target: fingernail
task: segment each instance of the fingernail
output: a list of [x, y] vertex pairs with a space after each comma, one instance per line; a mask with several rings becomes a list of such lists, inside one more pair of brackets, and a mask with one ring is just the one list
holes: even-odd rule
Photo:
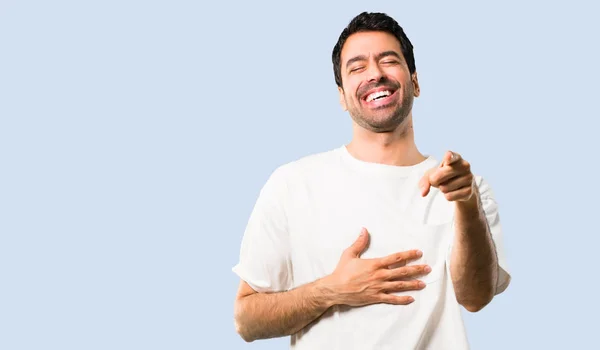
[[410, 297], [407, 298], [408, 302], [414, 302], [414, 298]]
[[421, 257], [423, 253], [421, 252], [423, 251], [417, 250], [416, 253], [417, 256], [420, 257]]
[[424, 271], [428, 273], [431, 272], [431, 267], [430, 266], [426, 266], [424, 269]]
[[419, 282], [418, 284], [419, 288], [424, 288], [426, 286], [424, 282], [420, 281]]

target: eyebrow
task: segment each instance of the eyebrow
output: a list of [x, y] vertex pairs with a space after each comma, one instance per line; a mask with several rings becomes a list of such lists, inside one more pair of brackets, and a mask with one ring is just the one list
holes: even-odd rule
[[[376, 55], [376, 60], [379, 60], [387, 56], [393, 56], [399, 59], [401, 59], [400, 55], [397, 52], [389, 50], [391, 51], [385, 51], [380, 53]], [[359, 55], [349, 59], [346, 63], [346, 67], [347, 67], [354, 62], [367, 60], [367, 57], [364, 55]]]

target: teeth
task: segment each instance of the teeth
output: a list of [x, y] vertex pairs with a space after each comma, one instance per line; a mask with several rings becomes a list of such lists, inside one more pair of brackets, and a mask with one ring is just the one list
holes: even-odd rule
[[367, 101], [368, 102], [374, 101], [372, 100], [376, 99], [380, 97], [383, 97], [391, 95], [391, 92], [388, 90], [383, 90], [385, 91], [381, 91], [373, 93], [367, 96], [366, 102]]

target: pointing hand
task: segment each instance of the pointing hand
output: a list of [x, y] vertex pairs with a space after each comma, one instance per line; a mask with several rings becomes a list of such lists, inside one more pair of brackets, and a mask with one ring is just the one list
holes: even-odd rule
[[474, 177], [470, 169], [470, 164], [457, 153], [448, 150], [444, 156], [443, 160], [439, 167], [428, 170], [419, 182], [419, 186], [421, 190], [421, 195], [426, 196], [429, 192], [431, 187], [438, 188], [445, 196], [448, 201], [468, 201], [475, 192], [475, 186]]

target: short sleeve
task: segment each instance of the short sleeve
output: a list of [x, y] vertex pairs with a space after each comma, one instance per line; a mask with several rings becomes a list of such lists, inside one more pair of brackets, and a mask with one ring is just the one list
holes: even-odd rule
[[242, 239], [238, 263], [232, 269], [236, 274], [257, 292], [276, 292], [290, 290], [293, 283], [292, 274], [289, 238], [286, 214], [287, 187], [283, 169], [281, 166], [273, 172], [260, 191], [257, 200], [251, 213]]
[[493, 241], [495, 245], [499, 267], [498, 272], [498, 280], [495, 294], [501, 294], [508, 286], [511, 279], [506, 259], [506, 255], [503, 243], [503, 232], [500, 220], [498, 205], [496, 201], [492, 190], [490, 186], [481, 176], [476, 176], [476, 183], [479, 189], [482, 207], [486, 217], [491, 233]]

